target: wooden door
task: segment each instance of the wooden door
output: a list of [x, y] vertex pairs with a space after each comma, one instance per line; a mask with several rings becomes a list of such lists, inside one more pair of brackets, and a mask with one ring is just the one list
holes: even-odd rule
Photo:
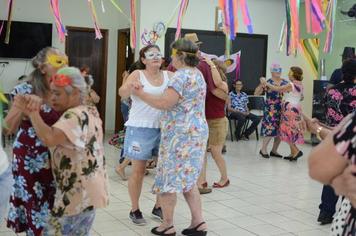
[[95, 38], [95, 33], [94, 29], [90, 28], [71, 27], [67, 27], [68, 33], [65, 44], [65, 51], [68, 56], [69, 60], [69, 65], [74, 66], [79, 68], [84, 65], [90, 66], [90, 74], [93, 76], [94, 82], [93, 88], [100, 97], [100, 101], [97, 107], [103, 122], [103, 128], [105, 131], [105, 120], [106, 98], [107, 76], [107, 62], [108, 40], [108, 30], [101, 29], [101, 31], [103, 38], [99, 40]]
[[117, 72], [116, 95], [116, 110], [115, 115], [116, 113], [115, 124], [115, 132], [116, 132], [123, 129], [124, 125], [124, 123], [121, 111], [121, 98], [118, 93], [118, 91], [121, 86], [123, 81], [122, 74], [126, 69], [127, 71], [132, 63], [133, 65], [134, 59], [134, 54], [130, 47], [130, 33], [129, 29], [123, 29], [118, 31], [117, 57]]

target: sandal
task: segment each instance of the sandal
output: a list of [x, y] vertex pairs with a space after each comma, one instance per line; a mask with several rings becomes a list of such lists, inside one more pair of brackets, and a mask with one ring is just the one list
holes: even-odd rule
[[162, 231], [160, 231], [156, 230], [160, 227], [155, 227], [151, 229], [151, 233], [155, 235], [162, 235], [171, 236], [175, 236], [176, 234], [176, 232], [167, 234], [164, 233], [168, 231], [169, 231], [169, 230], [174, 228], [174, 226], [171, 226], [167, 228]]
[[218, 183], [215, 183], [214, 181], [213, 188], [222, 188], [227, 187], [230, 183], [229, 179], [222, 185]]
[[203, 236], [207, 235], [207, 231], [205, 230], [198, 230], [198, 228], [204, 224], [205, 224], [205, 222], [201, 222], [201, 223], [197, 225], [197, 226], [193, 228], [189, 228], [185, 229], [181, 232], [183, 235], [194, 236]]
[[155, 160], [151, 160], [153, 161], [148, 161], [146, 168], [148, 169], [152, 169], [156, 168], [156, 164]]

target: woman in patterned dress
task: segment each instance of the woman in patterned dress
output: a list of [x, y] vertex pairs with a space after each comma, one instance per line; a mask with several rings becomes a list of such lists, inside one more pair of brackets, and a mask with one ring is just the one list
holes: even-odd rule
[[42, 103], [42, 99], [34, 95], [24, 95], [16, 96], [14, 100], [20, 100], [22, 104], [26, 104], [25, 112], [30, 118], [39, 139], [47, 146], [51, 148], [52, 157], [51, 162], [52, 172], [55, 179], [55, 185], [56, 189], [54, 204], [43, 231], [43, 236], [88, 236], [95, 217], [95, 209], [105, 207], [108, 203], [108, 190], [104, 156], [102, 122], [96, 107], [90, 105], [85, 103], [85, 99], [88, 91], [86, 82], [80, 73], [79, 69], [72, 67], [66, 67], [59, 70], [53, 78], [50, 85], [51, 91], [51, 101], [53, 109], [63, 114], [57, 122], [50, 126], [44, 122], [38, 111]]
[[[266, 99], [265, 103], [264, 114], [262, 122], [261, 135], [264, 136], [261, 149], [259, 153], [262, 157], [267, 158], [271, 156], [281, 158], [283, 157], [279, 154], [278, 154], [277, 150], [281, 141], [279, 137], [279, 130], [281, 117], [282, 103], [283, 93], [281, 92], [274, 91], [261, 84], [255, 89], [255, 95], [261, 95], [266, 90]], [[270, 69], [272, 78], [267, 80], [267, 83], [277, 86], [283, 86], [288, 84], [288, 82], [280, 77], [281, 76], [282, 68], [277, 64], [272, 64]], [[272, 149], [269, 156], [267, 149], [268, 145], [272, 139], [274, 137], [274, 141]]]
[[302, 86], [303, 73], [302, 69], [298, 67], [291, 67], [288, 75], [291, 82], [286, 85], [282, 86], [276, 86], [269, 83], [265, 80], [261, 80], [261, 83], [273, 91], [282, 92], [284, 93], [284, 96], [282, 106], [282, 111], [280, 127], [279, 131], [279, 135], [281, 140], [288, 143], [290, 147], [291, 152], [289, 156], [283, 158], [287, 160], [295, 161], [304, 154], [299, 150], [296, 144], [303, 144], [304, 142], [303, 132], [298, 125], [302, 119], [302, 111], [300, 102], [303, 98], [303, 84]]
[[178, 69], [174, 76], [169, 82], [168, 87], [163, 95], [156, 96], [144, 93], [141, 87], [135, 88], [134, 93], [150, 105], [159, 109], [165, 110], [161, 119], [161, 136], [160, 151], [157, 166], [157, 172], [153, 188], [153, 192], [160, 195], [161, 202], [163, 213], [163, 223], [158, 227], [153, 228], [151, 232], [156, 235], [176, 235], [173, 223], [174, 210], [177, 199], [177, 194], [182, 192], [190, 208], [192, 218], [190, 226], [181, 233], [184, 235], [207, 235], [207, 227], [203, 219], [200, 195], [196, 184], [201, 171], [207, 143], [208, 133], [208, 128], [205, 116], [205, 107], [206, 85], [203, 77], [200, 71], [194, 67], [200, 62], [197, 56], [198, 48], [191, 41], [180, 39], [172, 44], [172, 62], [174, 67]]
[[[13, 191], [10, 200], [10, 207], [8, 217], [7, 226], [17, 233], [26, 232], [27, 236], [40, 236], [47, 217], [48, 210], [52, 208], [55, 190], [50, 165], [50, 157], [48, 149], [38, 138], [34, 129], [31, 123], [22, 112], [23, 107], [15, 101], [12, 106], [5, 120], [7, 127], [6, 133], [13, 133], [17, 131], [16, 138], [13, 145], [13, 158], [12, 169], [14, 180]], [[46, 102], [41, 108], [40, 113], [45, 122], [49, 125], [53, 124], [59, 119], [60, 114], [52, 109], [47, 104], [49, 93], [49, 81], [51, 76], [55, 74], [57, 70], [68, 63], [67, 56], [54, 48], [47, 47], [41, 50], [32, 60], [32, 64], [35, 69], [29, 76], [28, 82], [17, 85], [11, 93], [12, 96], [27, 94], [34, 94], [43, 98]]]

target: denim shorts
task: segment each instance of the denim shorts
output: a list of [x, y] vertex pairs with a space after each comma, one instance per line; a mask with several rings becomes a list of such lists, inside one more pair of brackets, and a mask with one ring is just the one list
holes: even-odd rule
[[146, 128], [127, 126], [126, 128], [124, 144], [124, 157], [133, 160], [139, 160], [146, 161], [152, 159], [153, 156], [158, 156], [158, 151], [160, 140], [160, 129], [156, 128]]

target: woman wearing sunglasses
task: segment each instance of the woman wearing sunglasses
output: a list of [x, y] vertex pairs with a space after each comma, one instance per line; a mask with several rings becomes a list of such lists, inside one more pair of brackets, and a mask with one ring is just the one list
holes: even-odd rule
[[[9, 134], [17, 133], [13, 146], [13, 155], [12, 172], [14, 179], [13, 191], [10, 199], [10, 203], [7, 226], [17, 233], [25, 232], [28, 235], [33, 235], [37, 236], [41, 235], [47, 214], [48, 210], [52, 208], [55, 190], [53, 178], [50, 165], [50, 155], [47, 146], [40, 141], [30, 121], [23, 112], [24, 107], [15, 100], [13, 103], [5, 120], [6, 125], [5, 132]], [[49, 96], [50, 92], [49, 85], [50, 78], [62, 67], [68, 64], [68, 57], [55, 48], [48, 47], [41, 50], [32, 60], [32, 65], [34, 69], [28, 77], [27, 81], [16, 86], [11, 93], [13, 97], [17, 95], [32, 94], [36, 95], [42, 98], [44, 102], [39, 113], [46, 124], [51, 125], [55, 123], [59, 118], [60, 114], [49, 106]]]
[[55, 181], [56, 192], [55, 194], [54, 205], [48, 218], [45, 223], [43, 234], [45, 236], [56, 235], [73, 235], [88, 236], [95, 217], [95, 210], [106, 206], [108, 202], [108, 190], [104, 156], [102, 123], [98, 111], [94, 106], [84, 105], [87, 94], [87, 85], [78, 68], [70, 67], [66, 67], [59, 70], [56, 75], [52, 77], [50, 86], [51, 92], [51, 102], [53, 109], [63, 114], [55, 124], [49, 125], [45, 123], [39, 113], [39, 109], [42, 103], [42, 99], [34, 95], [16, 96], [14, 100], [18, 100], [20, 104], [24, 104], [25, 110], [24, 111], [29, 117], [36, 133], [40, 140], [47, 146], [51, 148], [52, 155], [51, 162], [52, 171]]
[[[158, 46], [154, 45], [150, 45], [140, 49], [139, 58], [142, 70], [137, 70], [130, 74], [126, 81], [119, 89], [119, 95], [124, 99], [130, 97], [132, 102], [128, 120], [125, 124], [126, 128], [124, 146], [124, 157], [130, 159], [132, 163], [132, 173], [129, 178], [128, 186], [131, 203], [131, 209], [129, 217], [135, 225], [145, 225], [146, 221], [143, 216], [139, 206], [139, 200], [142, 188], [143, 180], [145, 173], [147, 161], [158, 156], [158, 148], [160, 140], [160, 123], [161, 111], [151, 106], [136, 96], [132, 94], [133, 88], [142, 87], [145, 92], [157, 96], [161, 95], [167, 87], [170, 75], [168, 71], [163, 71], [160, 69], [162, 64], [162, 55]], [[162, 214], [160, 206], [157, 203], [152, 212], [152, 215], [157, 218], [162, 219]]]

